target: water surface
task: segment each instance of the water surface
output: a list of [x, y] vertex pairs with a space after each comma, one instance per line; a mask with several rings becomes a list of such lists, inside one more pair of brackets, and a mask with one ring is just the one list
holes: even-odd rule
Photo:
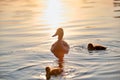
[[[45, 67], [48, 66], [54, 67], [59, 65], [58, 64], [57, 60], [54, 56], [50, 51], [51, 45], [55, 42], [57, 38], [53, 38], [51, 37], [54, 33], [58, 27], [62, 27], [65, 31], [64, 40], [68, 42], [70, 46], [70, 50], [69, 54], [65, 56], [65, 59], [63, 64], [64, 68], [64, 74], [58, 77], [53, 77], [52, 80], [120, 80], [120, 56], [119, 52], [120, 44], [120, 36], [119, 38], [120, 32], [119, 25], [120, 18], [115, 18], [115, 16], [119, 16], [119, 12], [113, 11], [119, 9], [119, 7], [114, 7], [113, 0], [1, 0], [0, 3], [0, 60], [0, 80], [45, 80]], [[95, 51], [91, 53], [88, 52], [86, 47], [89, 42], [105, 45], [108, 49], [105, 51]]]

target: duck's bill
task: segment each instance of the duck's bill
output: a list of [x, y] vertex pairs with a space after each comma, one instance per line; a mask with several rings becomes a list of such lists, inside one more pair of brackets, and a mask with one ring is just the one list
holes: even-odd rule
[[54, 37], [58, 34], [55, 34], [51, 37]]

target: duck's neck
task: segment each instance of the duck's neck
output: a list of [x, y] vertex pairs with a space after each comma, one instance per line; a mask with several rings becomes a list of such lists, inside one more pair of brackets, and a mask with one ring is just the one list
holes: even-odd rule
[[63, 38], [63, 33], [62, 35], [58, 35], [58, 39], [60, 42]]

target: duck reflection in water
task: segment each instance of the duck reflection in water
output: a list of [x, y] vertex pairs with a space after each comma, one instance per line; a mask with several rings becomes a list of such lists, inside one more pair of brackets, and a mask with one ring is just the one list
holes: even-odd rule
[[62, 28], [58, 28], [56, 32], [52, 37], [57, 36], [58, 36], [58, 40], [51, 46], [51, 52], [60, 60], [58, 61], [63, 61], [64, 55], [64, 54], [68, 54], [69, 50], [70, 47], [69, 47], [68, 43], [63, 40], [63, 38], [64, 32]]

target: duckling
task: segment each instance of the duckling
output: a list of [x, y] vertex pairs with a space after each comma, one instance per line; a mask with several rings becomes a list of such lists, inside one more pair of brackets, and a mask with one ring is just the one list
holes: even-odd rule
[[46, 67], [45, 71], [46, 69], [46, 80], [50, 80], [51, 76], [56, 76], [60, 75], [63, 71], [63, 69], [62, 68], [58, 68], [50, 69], [50, 67]]
[[89, 43], [87, 48], [89, 49], [87, 50], [106, 50], [106, 47], [105, 47], [101, 45], [94, 45], [91, 43]]
[[58, 28], [56, 32], [52, 37], [57, 36], [58, 34], [58, 39], [51, 47], [51, 51], [61, 62], [63, 60], [64, 56], [64, 54], [68, 54], [69, 50], [70, 47], [69, 47], [68, 43], [63, 40], [63, 38], [64, 32], [62, 28]]

